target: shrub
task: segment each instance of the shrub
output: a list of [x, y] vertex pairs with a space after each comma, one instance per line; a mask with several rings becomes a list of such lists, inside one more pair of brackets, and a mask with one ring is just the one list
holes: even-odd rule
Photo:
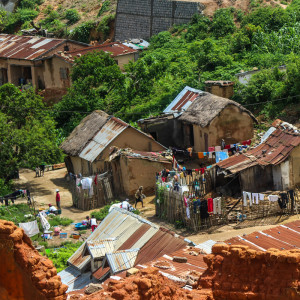
[[67, 9], [65, 15], [65, 19], [69, 20], [68, 21], [69, 26], [70, 25], [74, 24], [80, 20], [81, 19], [80, 15], [76, 9]]
[[100, 9], [98, 13], [97, 17], [100, 17], [104, 12], [108, 11], [110, 6], [110, 2], [109, 0], [105, 0]]
[[28, 205], [26, 204], [15, 204], [7, 207], [5, 206], [0, 206], [0, 219], [1, 219], [13, 222], [18, 226], [19, 223], [22, 223], [32, 221], [35, 219], [34, 216], [28, 218], [24, 215], [35, 214], [30, 209]]
[[75, 40], [85, 43], [89, 43], [90, 41], [90, 35], [91, 31], [94, 27], [95, 26], [94, 22], [90, 21], [88, 21], [78, 26], [70, 33], [70, 37]]
[[108, 36], [110, 32], [110, 23], [115, 19], [115, 15], [114, 15], [111, 14], [104, 17], [103, 18], [99, 23], [98, 28], [97, 26], [97, 31], [101, 32], [103, 35], [103, 36], [104, 41]]

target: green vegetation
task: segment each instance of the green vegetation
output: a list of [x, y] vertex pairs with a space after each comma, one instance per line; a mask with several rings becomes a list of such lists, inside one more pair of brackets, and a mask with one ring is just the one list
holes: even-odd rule
[[1, 107], [0, 116], [0, 162], [1, 166], [0, 171], [0, 178], [4, 179], [6, 184], [10, 178], [12, 178], [19, 167], [27, 167], [32, 168], [44, 162], [49, 164], [63, 161], [62, 151], [58, 148], [57, 132], [54, 122], [40, 96], [35, 93], [33, 89], [22, 91], [17, 87], [11, 84], [5, 84], [0, 87], [0, 109]]
[[65, 217], [55, 216], [49, 216], [49, 217], [48, 221], [51, 226], [51, 227], [62, 226], [67, 226], [71, 224], [72, 222], [73, 224], [73, 220], [70, 219]]
[[[13, 222], [18, 226], [19, 223], [29, 222], [34, 220], [34, 213], [29, 207], [27, 204], [15, 204], [7, 207], [5, 206], [0, 206], [0, 219], [1, 219]], [[25, 215], [32, 215], [32, 217], [25, 217]]]
[[47, 249], [46, 254], [49, 259], [53, 262], [57, 270], [57, 272], [59, 272], [63, 270], [67, 267], [67, 261], [81, 245], [84, 242], [71, 243], [73, 242], [66, 242], [62, 247], [58, 248], [51, 249]]
[[68, 20], [68, 24], [72, 25], [73, 24], [77, 23], [81, 18], [77, 10], [75, 9], [67, 9], [65, 15], [65, 20], [66, 18]]
[[109, 10], [110, 6], [111, 5], [109, 0], [105, 0], [102, 5], [99, 11], [97, 16], [99, 17], [105, 12]]

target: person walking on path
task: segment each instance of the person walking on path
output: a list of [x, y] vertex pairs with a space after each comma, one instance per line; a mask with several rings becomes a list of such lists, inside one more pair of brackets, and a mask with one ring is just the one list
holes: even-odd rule
[[136, 199], [135, 204], [135, 209], [137, 204], [139, 202], [141, 202], [142, 203], [142, 207], [143, 207], [143, 200], [146, 196], [144, 195], [142, 191], [143, 191], [143, 186], [140, 186], [138, 190], [136, 191], [135, 198], [136, 198], [135, 201]]
[[91, 226], [92, 230], [93, 233], [96, 227], [97, 229], [97, 221], [94, 215], [92, 215], [90, 221]]
[[60, 198], [59, 189], [56, 189], [56, 205], [58, 209], [61, 209], [60, 202]]

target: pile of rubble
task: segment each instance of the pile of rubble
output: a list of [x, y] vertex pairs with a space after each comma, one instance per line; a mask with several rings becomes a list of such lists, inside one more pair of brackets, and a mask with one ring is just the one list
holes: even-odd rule
[[0, 268], [0, 299], [37, 299], [41, 300], [48, 299], [62, 300], [67, 298], [66, 292], [68, 287], [62, 283], [52, 262], [38, 253], [33, 246], [29, 237], [24, 233], [23, 229], [17, 227], [11, 222], [0, 220], [0, 255], [1, 259]]

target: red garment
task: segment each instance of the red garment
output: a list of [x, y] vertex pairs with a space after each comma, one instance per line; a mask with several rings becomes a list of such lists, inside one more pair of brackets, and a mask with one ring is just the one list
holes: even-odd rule
[[224, 149], [230, 149], [230, 145], [225, 145]]
[[200, 170], [202, 175], [203, 173], [204, 175], [205, 169], [205, 168], [201, 168]]
[[57, 191], [56, 196], [56, 202], [60, 202], [60, 195]]
[[215, 147], [208, 147], [208, 152], [214, 152], [215, 151]]
[[93, 233], [94, 231], [97, 227], [97, 225], [92, 225], [91, 227]]
[[213, 198], [209, 198], [208, 200], [207, 198], [208, 212], [208, 213], [212, 213], [213, 211]]
[[188, 207], [187, 199], [188, 198], [184, 197], [184, 203], [185, 207]]
[[97, 185], [97, 173], [95, 177], [94, 180], [95, 185]]

